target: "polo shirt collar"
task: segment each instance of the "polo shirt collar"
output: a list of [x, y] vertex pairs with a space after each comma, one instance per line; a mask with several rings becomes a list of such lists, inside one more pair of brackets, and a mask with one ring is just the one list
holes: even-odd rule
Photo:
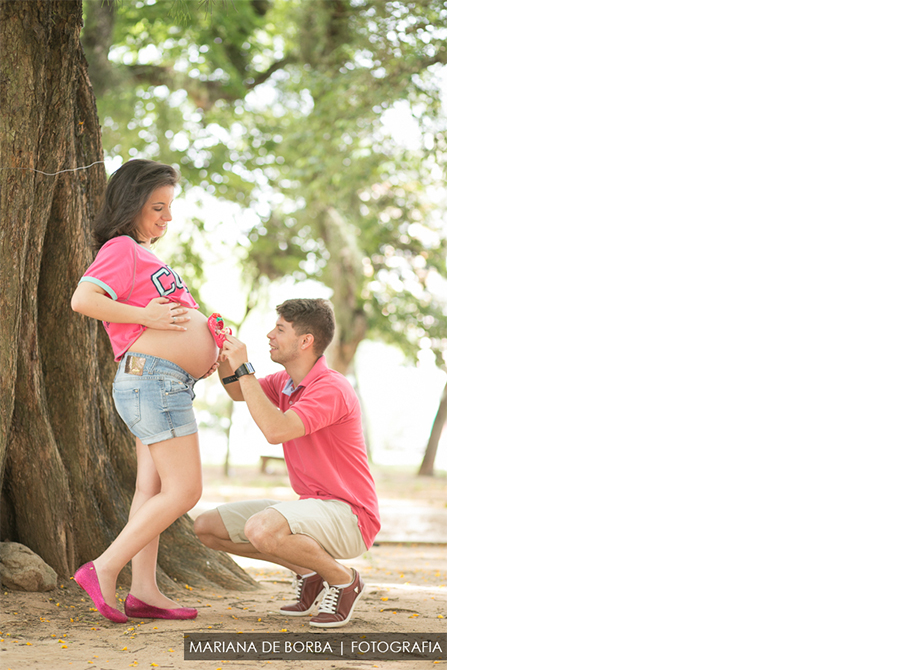
[[308, 385], [324, 374], [328, 369], [324, 355], [319, 357], [312, 368], [296, 387], [292, 379], [289, 375], [282, 392], [285, 395], [289, 396]]

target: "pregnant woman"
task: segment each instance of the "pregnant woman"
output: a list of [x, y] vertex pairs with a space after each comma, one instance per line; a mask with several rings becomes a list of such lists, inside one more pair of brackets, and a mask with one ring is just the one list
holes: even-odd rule
[[[127, 524], [103, 554], [76, 570], [75, 581], [87, 592], [99, 612], [111, 621], [125, 623], [129, 617], [182, 619], [195, 618], [198, 610], [181, 607], [160, 592], [155, 578], [160, 533], [196, 504], [203, 490], [197, 425], [192, 408], [195, 382], [217, 369], [218, 347], [204, 316], [179, 275], [149, 249], [166, 231], [179, 174], [172, 166], [148, 160], [131, 160], [122, 165], [109, 179], [103, 206], [93, 226], [97, 256], [82, 278], [71, 300], [72, 310], [103, 322], [119, 365], [112, 390], [117, 411], [135, 437], [137, 461], [136, 488]], [[123, 614], [116, 606], [115, 588], [118, 574], [130, 560], [132, 564], [132, 583]]]

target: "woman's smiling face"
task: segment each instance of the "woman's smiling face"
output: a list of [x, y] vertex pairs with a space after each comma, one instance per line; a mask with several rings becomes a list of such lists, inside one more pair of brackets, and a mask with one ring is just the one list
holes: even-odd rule
[[149, 244], [152, 239], [158, 238], [165, 234], [168, 223], [172, 219], [171, 212], [171, 205], [174, 199], [175, 187], [170, 185], [166, 185], [158, 188], [153, 191], [143, 207], [137, 223], [136, 230], [139, 237], [138, 242], [142, 244]]

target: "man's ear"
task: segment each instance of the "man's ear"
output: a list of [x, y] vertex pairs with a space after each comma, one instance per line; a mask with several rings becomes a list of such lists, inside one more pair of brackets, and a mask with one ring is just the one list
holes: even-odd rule
[[300, 344], [301, 349], [306, 349], [311, 348], [314, 344], [314, 337], [311, 333], [307, 333], [302, 336]]

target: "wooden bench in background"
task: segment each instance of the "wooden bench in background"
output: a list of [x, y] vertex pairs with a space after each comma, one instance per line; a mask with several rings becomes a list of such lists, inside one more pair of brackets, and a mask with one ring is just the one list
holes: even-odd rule
[[277, 462], [284, 463], [284, 458], [281, 456], [260, 456], [260, 472], [264, 474], [267, 472], [267, 466], [269, 461], [273, 461]]

